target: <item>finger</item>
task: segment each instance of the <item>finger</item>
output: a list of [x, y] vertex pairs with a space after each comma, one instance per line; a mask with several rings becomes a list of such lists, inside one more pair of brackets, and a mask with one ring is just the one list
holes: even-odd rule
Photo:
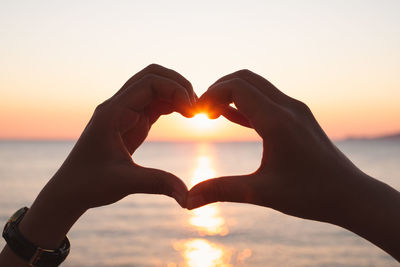
[[243, 79], [258, 89], [264, 94], [268, 96], [271, 100], [281, 105], [287, 105], [291, 103], [294, 99], [288, 96], [282, 92], [266, 79], [263, 77], [249, 70], [245, 69], [244, 70], [240, 70], [225, 76], [216, 81], [212, 86], [217, 83], [237, 78]]
[[161, 115], [166, 115], [171, 113], [175, 111], [173, 104], [169, 103], [170, 102], [159, 100], [161, 101], [155, 101], [149, 106], [148, 111], [149, 109], [148, 113], [150, 124], [151, 125], [155, 123]]
[[189, 96], [192, 103], [196, 102], [195, 101], [195, 94], [193, 88], [191, 84], [187, 79], [177, 72], [171, 69], [169, 69], [157, 64], [151, 64], [130, 78], [115, 95], [116, 96], [120, 94], [124, 91], [131, 85], [141, 79], [148, 74], [153, 74], [167, 78], [173, 80], [185, 88]]
[[229, 106], [229, 104], [233, 102], [240, 112], [248, 119], [250, 124], [260, 133], [268, 130], [267, 126], [275, 119], [275, 115], [279, 110], [279, 106], [268, 98], [268, 96], [264, 95], [257, 89], [246, 81], [235, 77], [235, 79], [219, 82], [208, 89], [200, 98], [197, 105], [211, 111], [216, 106], [217, 108], [217, 113], [221, 105]]
[[249, 120], [238, 110], [230, 106], [226, 106], [228, 107], [224, 107], [221, 111], [221, 115], [222, 115], [229, 120], [235, 123], [246, 127], [253, 128]]
[[250, 203], [254, 203], [255, 196], [254, 195], [254, 177], [251, 175], [244, 175], [242, 176], [229, 176], [218, 178], [210, 179], [202, 182], [196, 185], [188, 192], [186, 206], [189, 209], [193, 209], [210, 203], [219, 202], [231, 202]]
[[187, 117], [192, 117], [193, 115], [192, 104], [185, 88], [173, 80], [153, 74], [147, 74], [143, 78], [132, 84], [114, 100], [119, 103], [117, 105], [122, 105], [136, 111], [143, 111], [150, 106], [150, 104], [161, 100], [170, 103], [178, 112]]
[[203, 113], [207, 114], [208, 118], [212, 119], [216, 119], [222, 115], [230, 121], [243, 126], [246, 127], [253, 128], [249, 120], [238, 110], [234, 108], [229, 105], [221, 105], [210, 108], [212, 107], [206, 109], [198, 106], [196, 108], [196, 113]]
[[170, 173], [161, 170], [149, 168], [138, 166], [132, 166], [127, 177], [127, 187], [128, 185], [131, 193], [161, 194], [174, 198], [178, 203], [181, 207], [185, 207], [187, 191], [187, 188], [183, 181], [174, 175]]

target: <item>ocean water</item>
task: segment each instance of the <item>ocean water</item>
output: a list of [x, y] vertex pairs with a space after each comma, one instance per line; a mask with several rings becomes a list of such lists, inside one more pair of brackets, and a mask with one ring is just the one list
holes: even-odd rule
[[[90, 210], [78, 221], [69, 234], [72, 246], [70, 255], [62, 266], [70, 267], [87, 266], [160, 266], [175, 267], [182, 266], [195, 267], [232, 266], [398, 266], [397, 262], [384, 252], [367, 241], [346, 230], [333, 225], [291, 217], [267, 208], [235, 203], [217, 203], [192, 211], [181, 209], [174, 200], [164, 196], [136, 194], [127, 197], [121, 201], [109, 206]], [[136, 161], [141, 165], [164, 169], [173, 173], [182, 178], [189, 187], [206, 177], [249, 173], [257, 169], [261, 158], [262, 148], [260, 143], [145, 143], [134, 155]], [[73, 146], [73, 142], [49, 141], [0, 141], [0, 223], [3, 225], [11, 214], [20, 207], [30, 205], [39, 191], [62, 163]], [[400, 190], [400, 141], [369, 141], [351, 140], [337, 143], [338, 147], [362, 170]], [[1, 239], [0, 246], [3, 247], [5, 242]]]

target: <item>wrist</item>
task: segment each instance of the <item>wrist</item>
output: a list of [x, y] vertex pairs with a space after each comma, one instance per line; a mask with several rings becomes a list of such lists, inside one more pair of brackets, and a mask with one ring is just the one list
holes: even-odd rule
[[344, 224], [354, 216], [355, 211], [359, 211], [359, 205], [362, 205], [362, 199], [365, 195], [365, 191], [368, 191], [368, 183], [371, 178], [359, 170], [355, 171], [340, 173], [335, 173], [336, 177], [333, 179], [337, 181], [338, 187], [332, 191], [334, 195], [328, 197], [334, 202], [332, 205], [333, 209], [328, 212], [329, 216], [327, 222], [338, 225], [343, 227]]
[[329, 222], [349, 229], [348, 225], [353, 224], [360, 218], [365, 218], [365, 216], [371, 216], [377, 211], [374, 209], [379, 209], [377, 201], [380, 198], [381, 190], [387, 186], [387, 185], [375, 179], [360, 171], [358, 173], [349, 175], [344, 177], [346, 181], [338, 195], [338, 204], [332, 214], [333, 216]]
[[[61, 246], [56, 249], [52, 249], [44, 248], [33, 243], [24, 237], [21, 233], [19, 229], [19, 225], [29, 209], [26, 207], [24, 207], [15, 212], [9, 219], [5, 226], [2, 234], [4, 238], [7, 242], [7, 248], [9, 248], [14, 252], [16, 257], [23, 260], [31, 266], [45, 267], [52, 266], [57, 266], [65, 260], [69, 253], [70, 249], [70, 242], [66, 236], [63, 241]], [[7, 251], [5, 249], [5, 254]]]
[[398, 247], [398, 240], [400, 240], [400, 232], [397, 230], [400, 223], [400, 216], [399, 212], [400, 202], [400, 193], [393, 188], [386, 184], [363, 173], [357, 177], [357, 184], [349, 190], [345, 201], [339, 210], [335, 212], [335, 217], [329, 222], [347, 229], [368, 240], [381, 248], [390, 254], [398, 260], [400, 260], [400, 251]]
[[73, 200], [74, 196], [72, 195], [67, 197], [53, 188], [57, 187], [54, 184], [56, 177], [53, 177], [49, 182], [42, 190], [22, 220], [19, 225], [19, 230], [23, 236], [31, 242], [43, 248], [52, 249], [58, 248], [73, 225], [86, 210], [76, 205]]

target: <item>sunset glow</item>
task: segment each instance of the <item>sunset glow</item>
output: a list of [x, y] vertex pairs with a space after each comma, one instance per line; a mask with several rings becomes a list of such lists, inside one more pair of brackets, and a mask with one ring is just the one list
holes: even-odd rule
[[199, 129], [205, 129], [203, 130], [209, 129], [209, 128], [214, 126], [215, 127], [217, 123], [216, 122], [215, 120], [212, 120], [208, 118], [207, 114], [203, 113], [198, 113], [200, 114], [196, 114], [190, 121], [192, 125]]
[[[39, 3], [32, 1], [6, 1], [0, 2], [0, 21], [2, 36], [0, 44], [0, 138], [22, 139], [75, 139], [79, 137], [97, 105], [114, 95], [130, 77], [151, 63], [157, 63], [177, 71], [192, 83], [195, 92], [200, 96], [220, 77], [246, 67], [264, 77], [285, 93], [308, 104], [329, 137], [340, 138], [351, 136], [372, 136], [400, 132], [400, 74], [400, 32], [399, 1], [355, 1], [350, 4], [346, 1], [290, 1], [286, 3], [279, 1], [256, 1], [248, 4], [226, 1], [183, 2], [179, 1], [126, 1], [116, 4], [109, 2], [80, 1], [75, 3], [44, 0]], [[189, 120], [175, 113], [161, 118], [153, 126], [147, 139], [151, 141], [252, 141], [260, 139], [254, 131], [231, 123], [223, 118], [209, 121], [203, 113]], [[133, 17], [132, 10], [140, 10]]]

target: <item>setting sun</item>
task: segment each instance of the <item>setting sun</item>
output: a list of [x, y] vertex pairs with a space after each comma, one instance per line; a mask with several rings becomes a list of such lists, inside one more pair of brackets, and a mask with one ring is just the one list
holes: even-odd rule
[[196, 127], [200, 129], [204, 129], [206, 128], [208, 129], [216, 125], [216, 121], [214, 120], [209, 119], [206, 113], [198, 113], [200, 114], [196, 114], [192, 119], [191, 117], [191, 123]]

